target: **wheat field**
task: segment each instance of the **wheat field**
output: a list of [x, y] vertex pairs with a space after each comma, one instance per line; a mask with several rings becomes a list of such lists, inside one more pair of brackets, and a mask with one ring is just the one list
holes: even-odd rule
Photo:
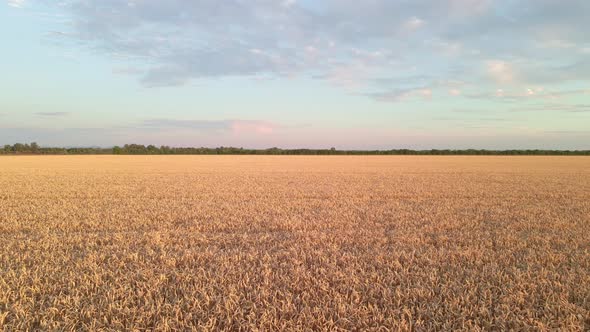
[[338, 156], [19, 156], [0, 158], [0, 330], [9, 331], [121, 331], [226, 330], [239, 331], [309, 331], [554, 330], [582, 331], [590, 329], [590, 157]]

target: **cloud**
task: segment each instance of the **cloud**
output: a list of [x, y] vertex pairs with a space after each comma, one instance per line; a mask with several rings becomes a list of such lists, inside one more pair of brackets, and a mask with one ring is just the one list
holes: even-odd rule
[[231, 132], [235, 134], [270, 134], [283, 127], [283, 126], [269, 121], [251, 120], [190, 120], [168, 119], [150, 119], [143, 121], [142, 126], [148, 128], [179, 128], [184, 129], [204, 131]]
[[117, 67], [119, 68], [114, 68], [112, 71], [113, 74], [120, 75], [128, 75], [132, 76], [144, 74], [144, 70], [138, 68], [132, 67]]
[[296, 0], [283, 0], [282, 5], [285, 7], [291, 7], [295, 5], [296, 4]]
[[[384, 85], [400, 85], [404, 88], [397, 88], [364, 94], [379, 101], [390, 102], [400, 102], [416, 100], [431, 100], [437, 96], [446, 95], [457, 97], [461, 96], [462, 92], [461, 88], [467, 87], [465, 82], [456, 80], [438, 80], [428, 76], [415, 76], [404, 79], [397, 79], [381, 78], [376, 80], [377, 86]], [[419, 85], [413, 85], [414, 82], [421, 84]]]
[[460, 96], [461, 94], [461, 90], [454, 88], [449, 90], [449, 94], [452, 96]]
[[35, 115], [43, 117], [64, 117], [70, 115], [70, 113], [68, 112], [39, 112], [35, 113]]
[[514, 119], [501, 117], [484, 117], [476, 118], [454, 117], [437, 117], [432, 120], [442, 121], [455, 122], [462, 126], [472, 128], [478, 128], [482, 127], [489, 128], [493, 127], [498, 128], [497, 125], [492, 127], [489, 123], [515, 122], [517, 122]]
[[232, 122], [228, 120], [217, 121], [195, 120], [189, 120], [167, 119], [159, 118], [161, 119], [149, 119], [143, 121], [142, 126], [150, 128], [183, 128], [205, 130], [224, 130], [229, 128]]
[[573, 113], [590, 113], [590, 104], [569, 104], [563, 103], [559, 104], [551, 103], [545, 103], [545, 104], [525, 106], [520, 107], [512, 109], [512, 111], [517, 112], [530, 112], [551, 111]]
[[550, 90], [543, 87], [519, 87], [499, 88], [494, 91], [490, 90], [481, 92], [464, 94], [464, 96], [470, 98], [514, 103], [515, 102], [523, 102], [539, 100], [546, 101], [550, 101], [561, 100], [573, 97], [579, 97], [589, 93], [587, 90], [580, 89], [572, 90]]
[[425, 25], [426, 23], [425, 21], [417, 17], [413, 17], [409, 19], [403, 25], [406, 30], [410, 31], [414, 31], [419, 29]]
[[561, 39], [553, 39], [550, 38], [548, 39], [541, 40], [537, 43], [537, 47], [541, 48], [558, 49], [571, 49], [576, 47], [577, 46], [573, 42]]
[[546, 131], [544, 132], [548, 134], [567, 135], [577, 135], [590, 136], [590, 130], [554, 130], [550, 131]]
[[[355, 93], [373, 95], [372, 90], [391, 92], [381, 94], [381, 99], [397, 100], [410, 89], [423, 86], [431, 89], [430, 97], [458, 95], [446, 88], [444, 94], [433, 93], [437, 82], [451, 79], [463, 81], [472, 87], [470, 93], [480, 93], [499, 88], [559, 85], [568, 82], [585, 82], [590, 80], [590, 64], [584, 50], [590, 49], [590, 21], [586, 18], [590, 9], [590, 1], [521, 0], [515, 1], [469, 0], [422, 0], [406, 1], [374, 0], [362, 2], [346, 0], [305, 1], [285, 0], [220, 1], [147, 0], [137, 1], [122, 0], [49, 2], [40, 0], [27, 0], [27, 8], [37, 2], [68, 15], [62, 27], [54, 27], [52, 38], [76, 42], [65, 45], [82, 45], [93, 52], [111, 57], [116, 63], [114, 73], [136, 76], [145, 87], [163, 87], [189, 84], [193, 81], [225, 77], [276, 78], [299, 77], [322, 80]], [[408, 77], [428, 76], [432, 81], [428, 82], [418, 79], [407, 83]], [[9, 4], [23, 4], [23, 0], [11, 0]], [[389, 82], [377, 82], [381, 77], [387, 77]], [[421, 92], [409, 93], [420, 98]], [[464, 88], [461, 95], [468, 93]]]
[[266, 148], [270, 146], [269, 139], [275, 139], [293, 129], [301, 130], [305, 127], [298, 126], [289, 127], [269, 121], [232, 119], [228, 120], [192, 120], [164, 118], [148, 119], [139, 122], [113, 126], [97, 127], [64, 127], [60, 128], [28, 127], [8, 127], [0, 125], [0, 144], [37, 141], [45, 146], [109, 146], [130, 143], [181, 146], [206, 146], [210, 147], [225, 146], [244, 146]]
[[24, 6], [26, 2], [25, 0], [8, 0], [7, 2], [9, 6], [17, 8], [20, 8]]
[[378, 101], [387, 102], [400, 102], [416, 98], [419, 98], [423, 100], [428, 100], [432, 99], [433, 93], [432, 89], [427, 87], [422, 87], [418, 88], [400, 89], [383, 92], [368, 94], [373, 98]]
[[512, 66], [508, 63], [504, 61], [498, 60], [492, 60], [486, 62], [486, 69], [489, 76], [498, 83], [503, 84], [512, 83], [515, 79], [516, 75], [515, 71]]
[[474, 16], [482, 15], [492, 8], [492, 0], [451, 0], [450, 2], [452, 10], [456, 14]]
[[248, 133], [252, 132], [258, 134], [269, 134], [273, 133], [278, 126], [272, 123], [259, 121], [246, 121], [243, 120], [239, 121], [232, 121], [231, 126], [232, 132], [236, 134]]

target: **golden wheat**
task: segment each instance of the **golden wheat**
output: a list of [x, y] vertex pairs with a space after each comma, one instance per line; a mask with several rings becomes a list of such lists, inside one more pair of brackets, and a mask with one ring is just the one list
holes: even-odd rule
[[137, 330], [266, 330], [375, 330], [590, 330], [590, 157], [460, 157], [158, 156], [46, 156], [42, 157], [0, 157], [0, 330]]

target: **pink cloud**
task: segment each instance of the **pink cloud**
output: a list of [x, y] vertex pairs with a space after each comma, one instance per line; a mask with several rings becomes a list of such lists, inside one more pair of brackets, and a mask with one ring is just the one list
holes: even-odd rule
[[278, 128], [278, 125], [268, 122], [263, 121], [247, 120], [233, 120], [230, 126], [232, 133], [237, 135], [242, 134], [247, 134], [252, 133], [260, 135], [264, 135], [271, 134]]
[[512, 66], [508, 63], [504, 61], [498, 60], [491, 60], [486, 63], [486, 69], [489, 76], [494, 80], [499, 83], [510, 83], [514, 81], [516, 75], [515, 71]]
[[461, 91], [461, 90], [454, 88], [449, 90], [449, 94], [453, 96], [460, 96], [462, 92]]

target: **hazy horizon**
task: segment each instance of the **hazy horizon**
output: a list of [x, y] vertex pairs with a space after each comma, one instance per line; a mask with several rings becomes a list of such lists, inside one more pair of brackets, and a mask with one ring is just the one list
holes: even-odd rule
[[186, 147], [302, 148], [373, 149], [529, 149], [590, 150], [590, 20], [590, 2], [579, 0], [439, 0], [396, 1], [302, 0], [202, 1], [116, 0], [92, 1], [0, 0], [0, 35], [3, 41], [0, 87], [0, 145], [35, 142], [43, 146], [107, 147], [132, 143]]

